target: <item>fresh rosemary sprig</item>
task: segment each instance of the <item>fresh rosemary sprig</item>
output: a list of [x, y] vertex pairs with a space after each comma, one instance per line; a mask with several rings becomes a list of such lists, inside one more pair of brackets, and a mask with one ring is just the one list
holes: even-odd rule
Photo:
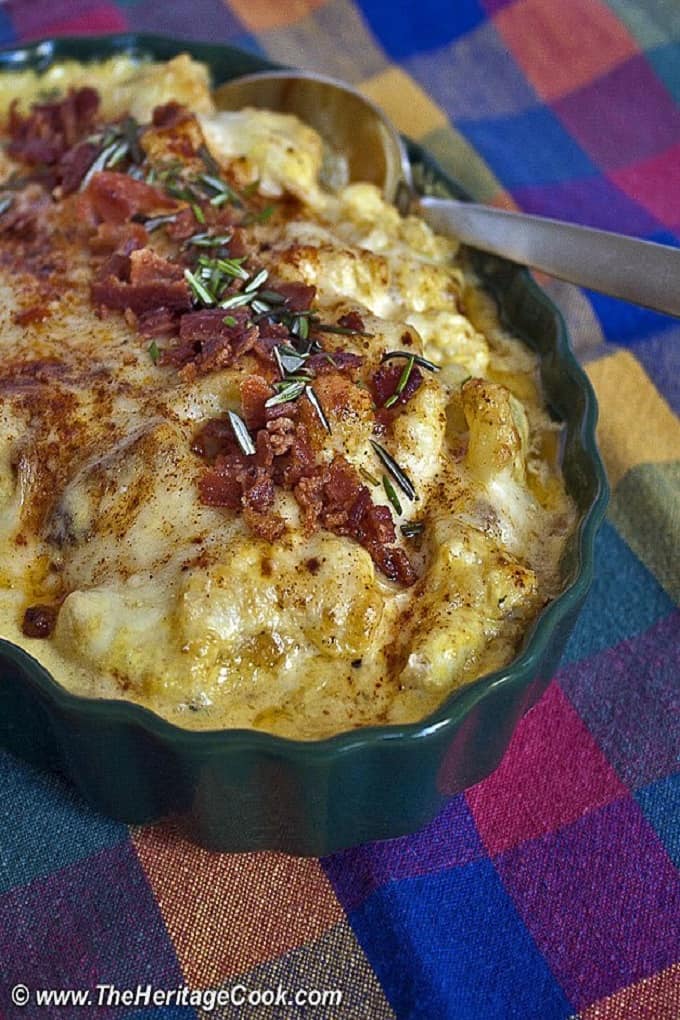
[[387, 475], [383, 475], [382, 480], [386, 495], [398, 515], [402, 515], [402, 507], [395, 490], [390, 480]]
[[411, 355], [408, 360], [406, 365], [403, 370], [396, 386], [394, 393], [385, 401], [384, 406], [387, 410], [397, 403], [407, 384], [411, 375], [415, 362], [415, 356]]
[[417, 498], [415, 487], [408, 476], [384, 447], [376, 441], [371, 439], [371, 444], [382, 463], [399, 487], [409, 499], [413, 500]]
[[439, 371], [441, 367], [419, 355], [411, 352], [396, 350], [387, 352], [381, 356], [381, 363], [393, 358], [400, 358], [413, 359], [415, 364], [428, 370], [435, 372]]
[[423, 533], [425, 526], [423, 522], [417, 521], [413, 522], [407, 522], [401, 525], [400, 530], [405, 538], [411, 538], [416, 537]]
[[245, 423], [235, 411], [228, 410], [228, 417], [238, 444], [241, 450], [247, 457], [256, 454], [256, 449], [252, 439]]
[[331, 427], [326, 415], [316, 393], [311, 385], [306, 385], [304, 392], [315, 411], [322, 425], [328, 434], [332, 434]]

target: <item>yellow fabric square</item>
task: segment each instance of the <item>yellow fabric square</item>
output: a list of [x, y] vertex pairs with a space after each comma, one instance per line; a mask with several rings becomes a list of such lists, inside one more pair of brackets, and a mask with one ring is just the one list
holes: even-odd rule
[[266, 0], [229, 0], [229, 5], [244, 25], [252, 32], [258, 32], [292, 24], [304, 18], [323, 4], [326, 0], [288, 0], [284, 3], [276, 4]]
[[406, 73], [395, 67], [391, 67], [360, 83], [360, 90], [382, 108], [393, 121], [401, 132], [417, 140], [421, 139], [429, 133], [447, 125], [448, 121], [446, 115]]
[[633, 355], [626, 351], [620, 352], [587, 365], [587, 371], [596, 392], [600, 409], [598, 428], [598, 440], [612, 489], [629, 469], [639, 464], [671, 461], [680, 458], [680, 422]]

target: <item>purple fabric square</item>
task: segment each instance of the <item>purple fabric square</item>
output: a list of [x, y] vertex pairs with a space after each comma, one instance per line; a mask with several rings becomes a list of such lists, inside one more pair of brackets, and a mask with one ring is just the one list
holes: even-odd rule
[[644, 55], [637, 55], [602, 77], [569, 95], [554, 102], [553, 109], [571, 134], [603, 169], [611, 169], [624, 166], [655, 155], [680, 141], [680, 110], [650, 67]]
[[626, 640], [595, 657], [569, 666], [558, 675], [561, 686], [595, 737], [610, 762], [624, 781], [634, 789], [679, 769], [680, 728], [680, 612], [675, 611], [645, 632]]
[[166, 0], [162, 7], [162, 13], [154, 3], [140, 3], [126, 9], [130, 30], [158, 32], [183, 38], [206, 41], [211, 41], [215, 43], [233, 42], [236, 37], [246, 34], [246, 29], [228, 5], [220, 0], [202, 0], [199, 11], [195, 5], [182, 0]]
[[514, 189], [512, 193], [520, 208], [532, 213], [583, 224], [597, 228], [641, 236], [649, 235], [660, 229], [660, 224], [651, 214], [604, 177], [589, 177], [579, 179]]
[[[72, 865], [26, 886], [17, 887], [0, 898], [0, 960], [2, 964], [2, 998], [6, 1003], [8, 990], [16, 983], [23, 983], [31, 990], [38, 988], [77, 988], [91, 990], [96, 1004], [97, 984], [111, 984], [120, 989], [151, 983], [155, 989], [178, 987], [184, 980], [157, 905], [132, 845], [128, 842]], [[120, 1015], [121, 1008], [93, 1006], [87, 1010], [87, 1016], [100, 1020]], [[40, 1018], [65, 1017], [63, 1009], [46, 1007], [40, 1010]]]
[[416, 53], [405, 62], [405, 67], [452, 119], [462, 118], [477, 119], [521, 112], [535, 105], [537, 101], [536, 95], [491, 23], [485, 23], [460, 39], [432, 54]]
[[680, 879], [657, 836], [632, 798], [625, 798], [590, 814], [566, 828], [517, 847], [496, 859], [496, 866], [506, 888], [535, 941], [569, 998], [580, 1008], [642, 978], [653, 974], [676, 960], [680, 943]]
[[436, 872], [453, 866], [466, 864], [486, 855], [465, 799], [462, 795], [451, 800], [432, 823], [415, 835], [358, 847], [340, 852], [324, 859], [322, 863], [341, 903], [347, 911], [353, 910], [378, 888], [392, 881]]
[[[90, 31], [96, 30], [99, 12], [104, 5], [96, 0], [53, 0], [49, 4], [35, 3], [15, 3], [11, 5], [11, 13], [17, 36], [23, 40], [35, 39], [47, 35], [60, 24], [87, 22], [90, 18], [94, 22]], [[110, 24], [109, 30], [124, 29], [126, 23], [121, 12], [118, 25]], [[107, 9], [116, 11], [114, 5], [106, 4]]]

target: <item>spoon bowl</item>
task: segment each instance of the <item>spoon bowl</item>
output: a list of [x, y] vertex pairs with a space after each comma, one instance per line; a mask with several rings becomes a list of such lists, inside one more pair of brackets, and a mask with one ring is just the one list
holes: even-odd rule
[[414, 213], [422, 217], [433, 229], [469, 245], [543, 271], [563, 280], [680, 317], [680, 250], [673, 247], [553, 219], [466, 202], [414, 194], [408, 155], [397, 130], [381, 109], [355, 89], [336, 80], [309, 72], [269, 71], [235, 78], [218, 87], [214, 94], [217, 109], [230, 110], [253, 107], [294, 114], [318, 131], [330, 152], [330, 161], [343, 161], [349, 181], [368, 181], [377, 185], [387, 201], [394, 202], [401, 213]]

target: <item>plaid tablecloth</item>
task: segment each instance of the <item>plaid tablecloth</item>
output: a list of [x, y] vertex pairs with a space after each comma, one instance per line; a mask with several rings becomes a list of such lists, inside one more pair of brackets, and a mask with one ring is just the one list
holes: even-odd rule
[[[452, 801], [428, 829], [414, 836], [310, 861], [275, 854], [217, 855], [190, 846], [166, 825], [131, 831], [94, 813], [59, 781], [0, 755], [0, 1017], [195, 1017], [452, 1018], [456, 1020], [680, 1020], [680, 566], [680, 324], [672, 319], [553, 281], [546, 286], [563, 310], [601, 407], [600, 440], [614, 495], [599, 541], [595, 586], [551, 688], [520, 726], [502, 765], [488, 780]], [[0, 40], [5, 44], [51, 34], [137, 29], [230, 43], [350, 80], [383, 105], [404, 132], [422, 142], [479, 199], [674, 243], [680, 238], [680, 4], [675, 0], [417, 0], [399, 4], [375, 0], [184, 0], [99, 2], [94, 0], [8, 0], [0, 5]], [[90, 1007], [36, 1005], [38, 989], [81, 990], [92, 995]], [[228, 989], [235, 1001], [210, 1013], [210, 997], [192, 1006], [190, 991]], [[29, 1005], [13, 1005], [10, 989], [28, 988]], [[319, 1000], [338, 989], [342, 1004]]]

